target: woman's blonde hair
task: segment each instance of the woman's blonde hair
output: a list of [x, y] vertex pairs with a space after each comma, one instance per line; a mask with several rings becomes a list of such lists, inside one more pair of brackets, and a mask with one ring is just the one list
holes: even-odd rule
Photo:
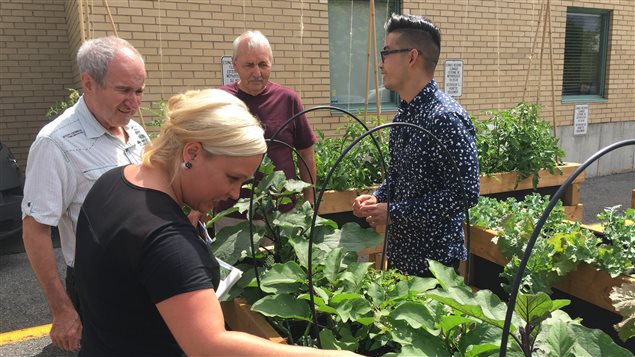
[[150, 167], [160, 165], [170, 170], [170, 176], [174, 177], [182, 161], [182, 151], [185, 144], [189, 142], [200, 142], [206, 152], [213, 155], [242, 156], [251, 156], [265, 153], [267, 149], [263, 130], [258, 120], [251, 115], [246, 105], [239, 99], [224, 91], [215, 89], [193, 90], [171, 97], [166, 105], [164, 120], [158, 137], [150, 145], [146, 146], [143, 156], [143, 165]]

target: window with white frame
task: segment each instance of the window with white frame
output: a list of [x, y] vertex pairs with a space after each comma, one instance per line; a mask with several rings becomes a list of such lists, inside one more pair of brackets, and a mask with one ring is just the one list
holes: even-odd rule
[[[369, 22], [370, 0], [328, 0], [329, 36], [330, 87], [331, 91], [331, 105], [339, 107], [350, 111], [361, 108], [365, 105], [366, 95], [366, 84], [368, 80], [368, 94], [369, 110], [374, 109], [378, 97], [383, 109], [395, 109], [397, 104], [397, 94], [384, 88], [381, 73], [378, 67], [380, 62], [379, 53], [383, 47], [385, 35], [384, 24], [393, 13], [399, 13], [400, 7], [400, 0], [374, 0], [375, 8], [376, 55], [369, 43]], [[380, 90], [376, 90], [375, 77], [377, 74]], [[370, 57], [369, 67], [366, 62], [370, 52]], [[375, 62], [372, 56], [377, 57]]]
[[609, 12], [604, 10], [580, 8], [567, 8], [564, 59], [562, 93], [563, 101], [572, 101], [581, 100], [586, 101], [596, 99], [602, 100], [606, 98], [605, 87], [607, 63], [609, 20]]

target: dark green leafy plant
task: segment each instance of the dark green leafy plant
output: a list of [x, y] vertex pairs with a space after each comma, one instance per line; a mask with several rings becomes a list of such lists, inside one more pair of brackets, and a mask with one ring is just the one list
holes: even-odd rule
[[[341, 191], [351, 188], [366, 188], [381, 183], [383, 178], [380, 157], [370, 135], [353, 148], [344, 158], [333, 174], [327, 188]], [[338, 131], [338, 137], [326, 137], [322, 132], [317, 131], [319, 139], [315, 147], [315, 152], [317, 172], [317, 187], [321, 188], [329, 171], [341, 153], [347, 146], [364, 133], [364, 129], [359, 123], [351, 121]], [[388, 166], [388, 132], [375, 132], [374, 135]], [[378, 120], [372, 120], [375, 124]]]
[[[372, 356], [458, 356], [490, 356], [499, 352], [506, 305], [490, 291], [483, 290], [474, 293], [453, 270], [433, 261], [428, 262], [435, 278], [422, 278], [402, 275], [396, 271], [379, 271], [372, 268], [372, 263], [358, 261], [356, 251], [376, 244], [380, 238], [371, 230], [361, 228], [355, 224], [346, 224], [339, 230], [329, 220], [318, 220], [319, 234], [315, 235], [312, 266], [315, 307], [318, 314], [319, 336], [323, 348], [345, 349]], [[274, 218], [263, 227], [253, 227], [260, 232], [266, 231], [276, 239], [289, 245], [281, 254], [261, 249], [256, 258], [248, 257], [244, 250], [251, 249], [250, 243], [244, 245], [246, 226], [233, 227], [216, 238], [215, 247], [223, 247], [224, 253], [216, 255], [232, 263], [232, 256], [257, 264], [262, 277], [259, 290], [254, 274], [245, 274], [232, 291], [233, 296], [239, 295], [252, 304], [252, 309], [264, 315], [289, 343], [315, 346], [317, 337], [311, 327], [312, 318], [309, 299], [307, 231], [309, 233], [312, 214], [311, 207], [305, 203], [292, 213], [279, 214], [272, 212]], [[509, 349], [510, 356], [553, 355], [563, 350], [571, 354], [602, 350], [615, 356], [631, 355], [602, 333], [584, 328], [557, 309], [569, 304], [566, 300], [551, 300], [546, 294], [528, 295], [520, 294], [512, 322]], [[287, 185], [271, 173], [262, 180], [268, 184], [255, 186], [255, 213], [264, 213], [276, 204], [279, 194], [303, 189], [292, 183]], [[273, 197], [267, 198], [267, 192], [274, 192]], [[233, 248], [238, 244], [245, 248]]]
[[[580, 262], [591, 264], [615, 277], [621, 274], [628, 274], [632, 271], [635, 258], [635, 226], [627, 224], [627, 220], [633, 220], [635, 210], [630, 209], [622, 214], [617, 211], [615, 207], [605, 209], [598, 217], [605, 228], [603, 239], [576, 222], [567, 221], [562, 205], [558, 204], [552, 211], [541, 232], [532, 251], [521, 287], [524, 292], [547, 292], [565, 276], [576, 269]], [[503, 255], [509, 260], [502, 275], [510, 284], [517, 273], [521, 256], [526, 248], [526, 244], [549, 200], [548, 196], [528, 195], [521, 203], [512, 198], [501, 201], [486, 197], [480, 197], [479, 204], [470, 211], [476, 225], [496, 230], [495, 242]]]
[[473, 120], [476, 130], [476, 141], [479, 160], [479, 167], [481, 174], [490, 174], [513, 171], [518, 173], [516, 184], [521, 180], [533, 175], [532, 180], [535, 189], [539, 182], [538, 172], [543, 169], [547, 169], [553, 176], [557, 171], [556, 165], [562, 164], [564, 153], [558, 146], [558, 139], [552, 135], [550, 125], [539, 117], [539, 105], [520, 102], [513, 109], [487, 112], [488, 118], [484, 120]]

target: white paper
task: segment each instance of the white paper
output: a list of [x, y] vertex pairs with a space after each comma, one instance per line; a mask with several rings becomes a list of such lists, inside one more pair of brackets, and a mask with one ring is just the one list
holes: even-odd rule
[[216, 295], [218, 299], [222, 301], [224, 299], [231, 288], [241, 277], [243, 272], [239, 269], [217, 258], [220, 268], [220, 282], [216, 290]]
[[[218, 285], [215, 290], [217, 298], [221, 301], [223, 300], [231, 288], [241, 277], [243, 272], [239, 269], [225, 262], [220, 259], [216, 258], [220, 268], [220, 281]], [[198, 223], [198, 230], [201, 237], [209, 247], [212, 242], [212, 240], [207, 231], [205, 224], [200, 221]]]

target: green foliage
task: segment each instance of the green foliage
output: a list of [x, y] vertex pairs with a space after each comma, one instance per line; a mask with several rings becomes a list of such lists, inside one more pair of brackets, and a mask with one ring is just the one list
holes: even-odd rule
[[[483, 120], [472, 120], [476, 130], [476, 142], [480, 173], [486, 175], [502, 172], [518, 172], [517, 182], [533, 175], [532, 180], [533, 186], [537, 187], [539, 180], [538, 172], [544, 169], [553, 174], [561, 173], [557, 168], [565, 154], [558, 146], [558, 139], [552, 135], [550, 125], [539, 116], [539, 105], [520, 102], [513, 109], [487, 112], [488, 118]], [[340, 190], [369, 187], [382, 181], [382, 168], [376, 148], [369, 136], [348, 153], [336, 170], [327, 186], [328, 189]], [[363, 134], [364, 130], [358, 123], [351, 121], [339, 130], [337, 137], [326, 137], [318, 131], [319, 140], [315, 147], [319, 189], [322, 185], [326, 176], [340, 154], [351, 142]], [[376, 132], [375, 136], [388, 165], [388, 133]]]
[[141, 107], [142, 111], [150, 115], [152, 119], [149, 124], [151, 126], [159, 127], [163, 124], [165, 113], [166, 106], [166, 102], [162, 99], [156, 103], [157, 108], [155, 109], [153, 105], [149, 107]]
[[[627, 224], [627, 220], [634, 220], [635, 210], [630, 209], [620, 214], [615, 207], [605, 209], [598, 217], [605, 228], [603, 240], [589, 230], [581, 227], [579, 223], [567, 221], [562, 205], [558, 203], [551, 212], [535, 244], [528, 262], [520, 290], [528, 293], [547, 292], [565, 276], [576, 269], [580, 262], [591, 264], [615, 277], [621, 274], [629, 274], [633, 269], [632, 263], [635, 259], [635, 226]], [[549, 197], [533, 193], [520, 202], [512, 197], [502, 201], [486, 197], [481, 197], [477, 206], [471, 209], [470, 213], [474, 225], [496, 230], [495, 242], [501, 252], [509, 261], [502, 275], [508, 283], [512, 282], [518, 271], [520, 261], [529, 239], [539, 219], [549, 202]], [[503, 285], [507, 290], [510, 285]]]
[[603, 270], [607, 271], [613, 278], [622, 273], [632, 271], [635, 260], [635, 210], [630, 208], [623, 212], [618, 211], [619, 206], [615, 206], [606, 208], [597, 216], [603, 227], [604, 238], [606, 242], [600, 245], [598, 249], [597, 266]]
[[73, 106], [79, 99], [81, 95], [78, 90], [71, 88], [66, 88], [69, 92], [68, 97], [64, 100], [59, 101], [49, 108], [46, 114], [46, 117], [51, 120], [56, 118], [58, 116], [68, 108]]
[[[318, 316], [319, 336], [323, 348], [344, 349], [371, 356], [488, 356], [499, 353], [501, 336], [507, 306], [490, 291], [473, 292], [453, 270], [435, 261], [428, 261], [434, 278], [406, 276], [394, 270], [376, 271], [369, 262], [359, 262], [356, 251], [377, 244], [381, 238], [371, 229], [362, 229], [355, 224], [347, 224], [340, 229], [331, 221], [318, 218], [312, 256], [312, 277], [315, 307]], [[308, 234], [313, 212], [307, 203], [298, 206], [294, 213], [278, 214], [274, 209], [280, 194], [299, 193], [302, 188], [292, 183], [288, 186], [271, 171], [254, 189], [255, 198], [254, 213], [269, 213], [274, 219], [266, 219], [265, 227], [252, 227], [261, 234], [265, 232], [282, 252], [262, 250], [255, 259], [248, 257], [262, 273], [259, 291], [254, 276], [248, 269], [231, 293], [246, 298], [252, 305], [252, 310], [259, 312], [292, 344], [315, 346], [317, 336], [313, 334], [308, 275]], [[547, 354], [557, 351], [610, 351], [617, 356], [629, 355], [609, 338], [583, 327], [558, 310], [569, 302], [562, 300], [551, 301], [546, 294], [530, 295], [520, 294], [510, 330], [509, 354], [529, 356], [536, 351]], [[222, 230], [217, 238], [219, 246], [230, 246], [242, 236], [236, 229], [226, 234]], [[224, 256], [246, 256], [232, 252]], [[239, 210], [248, 209], [240, 202]], [[267, 193], [273, 193], [273, 197], [267, 198]]]
[[558, 139], [551, 134], [551, 128], [549, 124], [539, 117], [539, 105], [520, 102], [513, 109], [487, 112], [488, 118], [484, 120], [475, 120], [477, 150], [479, 158], [479, 167], [481, 174], [489, 174], [514, 171], [518, 173], [516, 184], [521, 180], [533, 175], [533, 187], [537, 187], [539, 178], [537, 173], [542, 169], [547, 169], [552, 174], [556, 174], [557, 167], [565, 153], [558, 146]]
[[[365, 188], [381, 182], [383, 178], [380, 156], [371, 136], [367, 136], [354, 147], [343, 159], [334, 172], [327, 188], [341, 191], [351, 188]], [[328, 173], [344, 149], [365, 132], [363, 128], [359, 123], [351, 121], [338, 130], [339, 137], [325, 137], [322, 132], [317, 131], [319, 139], [315, 147], [315, 153], [317, 172], [317, 188], [322, 187]], [[372, 136], [376, 138], [382, 154], [388, 166], [388, 132], [375, 132]]]

